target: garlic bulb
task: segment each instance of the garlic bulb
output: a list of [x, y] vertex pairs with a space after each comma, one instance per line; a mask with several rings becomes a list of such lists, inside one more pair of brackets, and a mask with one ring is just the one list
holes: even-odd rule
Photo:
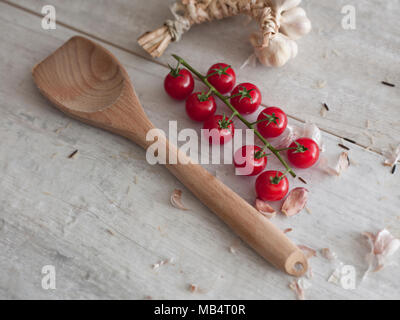
[[278, 33], [270, 39], [269, 44], [266, 46], [260, 45], [261, 37], [257, 34], [253, 34], [250, 40], [254, 47], [255, 53], [260, 63], [266, 66], [273, 67], [279, 67], [284, 65], [289, 60], [296, 57], [298, 52], [298, 47], [295, 41], [290, 39], [281, 33]]
[[274, 20], [278, 28], [278, 33], [271, 35], [266, 46], [265, 43], [265, 38], [263, 43], [260, 35], [253, 34], [250, 40], [254, 48], [257, 57], [261, 64], [266, 66], [279, 67], [284, 65], [291, 59], [297, 56], [298, 51], [298, 47], [295, 41], [311, 31], [311, 23], [304, 10], [298, 6], [301, 2], [301, 0], [269, 0], [268, 3], [274, 11], [275, 18]]

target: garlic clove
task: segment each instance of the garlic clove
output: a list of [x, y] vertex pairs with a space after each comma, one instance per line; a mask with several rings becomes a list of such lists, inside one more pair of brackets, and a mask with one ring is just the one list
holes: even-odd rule
[[304, 208], [306, 204], [308, 199], [308, 195], [309, 191], [305, 188], [301, 187], [299, 187], [290, 191], [290, 192], [283, 204], [281, 208], [281, 212], [287, 216], [289, 216], [287, 217], [293, 216], [301, 212]]
[[366, 257], [369, 265], [364, 277], [366, 277], [367, 273], [380, 271], [384, 266], [390, 264], [391, 260], [391, 256], [400, 248], [400, 240], [394, 237], [387, 229], [383, 229], [376, 234], [369, 232], [364, 232], [363, 235], [368, 239], [371, 249], [370, 254]]
[[268, 46], [261, 46], [262, 43], [260, 35], [253, 34], [250, 39], [255, 51], [255, 53], [260, 63], [266, 66], [278, 67], [282, 66], [289, 60], [297, 56], [298, 51], [298, 47], [295, 41], [290, 39], [284, 35], [278, 32], [274, 37], [270, 39]]
[[311, 31], [311, 21], [307, 18], [306, 13], [303, 9], [299, 7], [295, 7], [283, 13], [280, 20], [281, 25], [280, 30], [283, 34], [287, 36], [291, 39], [296, 40], [300, 38]]

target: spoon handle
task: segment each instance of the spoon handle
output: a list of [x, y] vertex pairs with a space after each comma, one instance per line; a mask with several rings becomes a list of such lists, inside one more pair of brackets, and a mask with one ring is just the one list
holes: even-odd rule
[[178, 178], [195, 196], [229, 226], [233, 229], [238, 236], [273, 265], [291, 275], [300, 276], [306, 272], [308, 267], [307, 259], [302, 251], [291, 241], [287, 238], [285, 234], [260, 213], [252, 206], [204, 168], [198, 164], [190, 163], [190, 159], [182, 152], [167, 141], [167, 139], [163, 138], [158, 140], [159, 146], [164, 144], [168, 160], [172, 158], [168, 157], [174, 152], [174, 159], [179, 159], [180, 163], [172, 164], [167, 163], [166, 166], [172, 174]]

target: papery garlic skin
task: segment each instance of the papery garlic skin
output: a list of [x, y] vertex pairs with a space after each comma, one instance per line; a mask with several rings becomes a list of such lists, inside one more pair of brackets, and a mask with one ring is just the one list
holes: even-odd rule
[[271, 207], [268, 203], [258, 198], [256, 200], [255, 207], [259, 212], [267, 218], [270, 219], [274, 217], [275, 217], [276, 213], [275, 209]]
[[310, 138], [315, 141], [318, 145], [321, 152], [325, 152], [324, 143], [322, 137], [321, 130], [313, 123], [306, 122], [302, 125], [288, 125], [284, 133], [280, 136], [270, 141], [277, 149], [281, 149], [289, 147], [292, 142], [302, 137], [306, 137]]
[[299, 135], [301, 136], [310, 138], [314, 140], [318, 145], [321, 151], [323, 150], [322, 134], [321, 131], [316, 124], [312, 123], [306, 122], [303, 127], [303, 132]]
[[305, 10], [299, 7], [295, 7], [283, 13], [280, 20], [280, 32], [287, 36], [293, 40], [297, 40], [311, 31], [311, 21], [307, 18]]
[[277, 12], [280, 14], [281, 12], [286, 11], [298, 6], [301, 2], [301, 0], [268, 0], [269, 5]]

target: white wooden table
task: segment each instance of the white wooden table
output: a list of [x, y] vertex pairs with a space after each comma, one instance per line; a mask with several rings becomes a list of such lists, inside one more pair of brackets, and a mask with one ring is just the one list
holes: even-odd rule
[[[353, 265], [357, 272], [357, 289], [346, 290], [327, 281], [335, 266], [320, 256], [310, 259], [314, 274], [305, 296], [310, 299], [400, 299], [399, 265], [392, 265], [360, 282], [366, 267], [364, 258], [369, 249], [360, 232], [388, 228], [396, 237], [400, 237], [400, 176], [382, 165], [382, 153], [400, 142], [400, 20], [400, 4], [398, 0], [356, 2], [357, 30], [343, 30], [341, 8], [349, 2], [309, 0], [302, 4], [313, 22], [314, 30], [299, 42], [300, 56], [281, 69], [239, 68], [252, 51], [246, 40], [254, 25], [244, 26], [245, 18], [239, 17], [195, 27], [177, 44], [172, 44], [163, 57], [156, 61], [151, 60], [137, 44], [135, 39], [143, 32], [157, 27], [170, 16], [168, 6], [174, 1], [109, 0], [100, 1], [78, 0], [10, 0], [0, 2], [0, 281], [0, 298], [79, 299], [144, 299], [294, 299], [296, 295], [287, 287], [292, 278], [276, 270], [245, 245], [219, 220], [162, 167], [149, 165], [142, 150], [126, 140], [71, 120], [52, 107], [36, 90], [31, 77], [31, 68], [75, 34], [86, 35], [103, 44], [117, 56], [126, 67], [149, 118], [163, 130], [168, 130], [168, 120], [178, 120], [179, 128], [200, 127], [187, 120], [183, 105], [167, 98], [162, 88], [171, 52], [178, 53], [204, 72], [213, 62], [226, 61], [235, 67], [240, 80], [253, 81], [262, 88], [265, 104], [282, 106], [288, 113], [292, 124], [308, 120], [320, 125], [327, 148], [326, 156], [333, 161], [342, 150], [337, 145], [343, 136], [357, 141], [357, 145], [348, 144], [353, 165], [339, 178], [329, 177], [316, 168], [300, 173], [309, 182], [311, 214], [304, 212], [293, 218], [275, 217], [274, 222], [281, 228], [294, 228], [288, 235], [294, 242], [318, 249], [329, 246], [345, 264]], [[233, 166], [207, 166], [247, 200], [253, 203], [255, 196], [253, 189], [254, 179], [233, 176]], [[57, 11], [57, 30], [41, 29], [41, 7], [53, 4]], [[54, 265], [56, 270], [56, 290], [44, 290], [41, 285], [44, 265]], [[174, 188], [183, 189], [183, 201], [190, 211], [179, 211], [170, 205], [169, 198]], [[152, 264], [174, 257], [174, 263], [152, 270]], [[321, 102], [326, 102], [331, 108], [324, 119], [320, 116]], [[398, 87], [390, 88], [381, 84], [382, 79], [395, 83]], [[200, 290], [192, 294], [188, 289], [189, 284], [197, 284]], [[74, 149], [80, 150], [74, 160], [67, 157]], [[325, 88], [316, 88], [317, 81], [327, 81]], [[236, 245], [236, 254], [228, 249]], [[278, 167], [277, 162], [271, 161], [271, 167]], [[398, 253], [394, 260], [399, 263], [400, 257]]]

